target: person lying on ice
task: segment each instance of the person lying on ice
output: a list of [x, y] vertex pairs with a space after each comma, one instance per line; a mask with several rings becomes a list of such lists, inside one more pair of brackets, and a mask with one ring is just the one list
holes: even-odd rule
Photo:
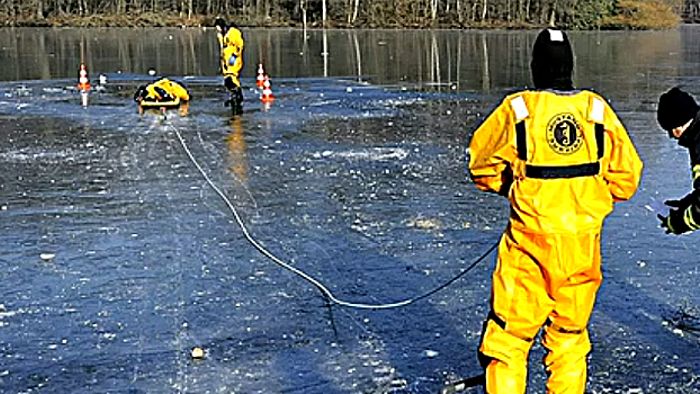
[[688, 149], [690, 156], [690, 161], [693, 181], [692, 186], [692, 191], [679, 200], [668, 200], [664, 203], [672, 208], [667, 216], [659, 214], [660, 226], [666, 229], [666, 233], [675, 234], [681, 234], [700, 229], [700, 108], [693, 97], [679, 88], [675, 87], [660, 96], [657, 111], [657, 119], [660, 126], [667, 131], [670, 137], [678, 140], [678, 144]]
[[229, 93], [229, 98], [224, 105], [231, 106], [234, 113], [241, 113], [242, 109], [243, 97], [241, 85], [239, 78], [240, 73], [243, 67], [243, 60], [244, 40], [241, 32], [233, 23], [227, 24], [225, 20], [218, 17], [215, 21], [215, 26], [217, 30], [217, 39], [219, 44], [220, 52], [221, 71], [224, 77], [224, 85]]
[[140, 85], [134, 95], [134, 100], [139, 104], [140, 108], [176, 108], [188, 103], [190, 99], [190, 95], [187, 89], [180, 83], [164, 78], [162, 78], [148, 85]]
[[630, 199], [637, 190], [642, 170], [642, 162], [625, 128], [607, 101], [592, 91], [574, 89], [572, 78], [574, 61], [572, 48], [564, 31], [548, 28], [539, 33], [532, 48], [531, 71], [535, 88], [508, 95], [474, 132], [469, 149], [469, 174], [478, 189], [506, 196], [510, 203], [510, 219], [500, 241], [496, 266], [492, 275], [491, 308], [486, 320], [479, 350], [479, 359], [485, 369], [485, 389], [488, 394], [523, 394], [526, 390], [528, 354], [539, 331], [543, 328], [542, 345], [547, 351], [544, 363], [548, 374], [547, 393], [584, 394], [587, 380], [587, 354], [592, 350], [587, 328], [601, 280], [601, 232], [604, 219], [613, 210], [614, 202]]

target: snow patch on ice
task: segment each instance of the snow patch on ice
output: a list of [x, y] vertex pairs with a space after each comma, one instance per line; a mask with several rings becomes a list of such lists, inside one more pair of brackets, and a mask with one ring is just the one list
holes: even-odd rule
[[383, 161], [398, 160], [404, 160], [408, 155], [408, 151], [402, 148], [390, 148], [377, 147], [373, 148], [359, 150], [338, 152], [326, 151], [313, 153], [313, 157], [318, 159], [323, 158], [339, 158], [351, 160]]

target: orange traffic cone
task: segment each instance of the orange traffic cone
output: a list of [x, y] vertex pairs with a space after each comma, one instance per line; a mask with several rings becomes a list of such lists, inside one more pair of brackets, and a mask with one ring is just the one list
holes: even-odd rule
[[258, 70], [257, 74], [256, 83], [258, 88], [263, 88], [265, 77], [264, 71], [263, 69], [263, 65], [260, 63], [258, 66]]
[[88, 74], [86, 68], [84, 64], [80, 64], [79, 78], [78, 89], [84, 92], [86, 92], [90, 90], [90, 83], [88, 78]]
[[264, 77], [263, 88], [261, 98], [260, 98], [262, 102], [267, 103], [274, 101], [275, 97], [273, 96], [271, 86], [269, 79], [269, 78], [266, 74]]

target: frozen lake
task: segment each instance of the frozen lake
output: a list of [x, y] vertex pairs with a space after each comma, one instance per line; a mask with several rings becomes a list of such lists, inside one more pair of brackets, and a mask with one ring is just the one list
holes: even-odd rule
[[[446, 381], [481, 373], [476, 354], [482, 322], [487, 313], [493, 253], [451, 286], [405, 307], [375, 311], [328, 305], [318, 288], [267, 258], [248, 242], [225, 201], [208, 184], [178, 141], [181, 136], [196, 162], [236, 209], [251, 236], [278, 258], [314, 277], [342, 300], [374, 304], [391, 303], [419, 296], [452, 279], [497, 242], [509, 214], [505, 199], [477, 191], [467, 179], [464, 152], [473, 129], [506, 92], [529, 85], [528, 56], [536, 31], [340, 31], [246, 30], [245, 114], [232, 118], [223, 104], [224, 94], [216, 68], [216, 46], [213, 30], [91, 30], [1, 29], [0, 42], [0, 267], [0, 391], [10, 393], [50, 392], [135, 393], [437, 393]], [[700, 311], [698, 233], [674, 238], [658, 228], [655, 212], [665, 199], [682, 196], [691, 188], [687, 154], [655, 124], [656, 98], [675, 83], [700, 96], [700, 27], [686, 26], [678, 30], [659, 32], [570, 33], [577, 57], [577, 86], [596, 89], [608, 98], [628, 128], [646, 166], [639, 192], [631, 201], [617, 205], [603, 232], [604, 281], [590, 327], [594, 349], [590, 359], [589, 393], [695, 393], [700, 391]], [[136, 86], [150, 79], [150, 69], [184, 82], [194, 96], [187, 114], [139, 114], [131, 98]], [[255, 64], [264, 62], [277, 100], [269, 106], [260, 103], [255, 86]], [[531, 357], [529, 394], [544, 392], [543, 350], [536, 345]], [[75, 88], [80, 59], [87, 64], [93, 85], [86, 108]], [[189, 355], [194, 346], [205, 349], [201, 361]], [[96, 75], [104, 74], [109, 82], [100, 87]]]

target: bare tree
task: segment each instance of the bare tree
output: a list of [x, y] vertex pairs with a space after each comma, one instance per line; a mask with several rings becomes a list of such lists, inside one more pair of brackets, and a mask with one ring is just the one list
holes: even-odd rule
[[551, 26], [555, 26], [556, 24], [556, 16], [557, 4], [557, 0], [554, 0], [554, 1], [551, 7], [551, 11], [549, 19], [549, 25]]
[[307, 29], [307, 15], [306, 0], [299, 0], [299, 6], [301, 11], [302, 17], [302, 23], [304, 31], [308, 30]]
[[360, 0], [347, 0], [346, 4], [347, 8], [347, 17], [346, 22], [349, 24], [354, 24], [356, 21], [358, 16], [359, 10], [359, 6]]
[[326, 0], [322, 0], [322, 23], [323, 27], [326, 27], [327, 19], [327, 7]]
[[353, 12], [352, 23], [354, 24], [357, 19], [359, 14], [360, 0], [354, 0], [354, 5]]
[[[416, 27], [431, 24], [435, 26], [464, 26], [489, 23], [509, 22], [515, 26], [551, 24], [561, 24], [585, 28], [592, 26], [590, 21], [597, 21], [614, 14], [615, 7], [621, 7], [616, 0], [370, 0], [365, 1], [359, 0], [0, 0], [0, 15], [5, 22], [12, 23], [21, 16], [39, 19], [61, 16], [111, 15], [136, 14], [144, 12], [157, 13], [167, 18], [174, 15], [192, 20], [219, 15], [230, 15], [250, 23], [287, 22], [291, 19], [307, 28], [309, 23], [317, 23], [325, 27], [332, 26], [337, 19], [347, 25], [355, 26], [361, 21], [373, 27]], [[700, 22], [700, 0], [631, 0], [633, 4], [647, 4], [651, 1], [670, 8], [688, 22]]]
[[43, 19], [44, 15], [43, 17], [44, 7], [43, 0], [36, 0], [36, 7], [35, 14], [36, 18], [41, 19]]

